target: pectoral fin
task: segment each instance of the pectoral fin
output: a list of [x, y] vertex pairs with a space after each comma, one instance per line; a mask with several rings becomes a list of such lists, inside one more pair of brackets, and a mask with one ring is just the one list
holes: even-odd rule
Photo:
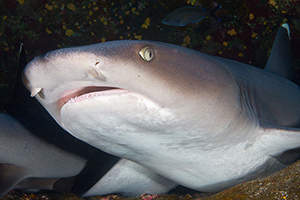
[[17, 166], [8, 164], [0, 164], [0, 197], [2, 197], [7, 193], [19, 182], [25, 178], [27, 174], [27, 170]]
[[296, 161], [300, 158], [300, 129], [298, 128], [282, 127], [278, 126], [275, 126], [271, 127], [263, 128], [260, 133], [260, 142], [263, 144], [260, 144], [263, 151], [267, 151], [267, 154], [275, 158], [280, 162], [283, 164], [288, 165]]

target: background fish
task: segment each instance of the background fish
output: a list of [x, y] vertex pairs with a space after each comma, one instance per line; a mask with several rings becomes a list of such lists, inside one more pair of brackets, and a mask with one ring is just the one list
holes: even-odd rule
[[168, 14], [161, 22], [164, 24], [172, 26], [185, 26], [189, 23], [196, 23], [200, 21], [206, 17], [208, 15], [212, 16], [214, 18], [219, 21], [221, 21], [219, 17], [215, 14], [221, 7], [221, 5], [219, 5], [212, 9], [213, 10], [206, 11], [205, 8], [192, 6], [183, 7], [175, 10]]

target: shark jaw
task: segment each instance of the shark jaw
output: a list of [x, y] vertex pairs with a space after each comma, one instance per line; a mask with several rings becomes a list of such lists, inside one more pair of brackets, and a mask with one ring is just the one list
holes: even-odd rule
[[127, 93], [131, 91], [130, 90], [122, 89], [123, 88], [112, 87], [102, 86], [104, 87], [98, 86], [88, 86], [86, 87], [78, 88], [71, 90], [65, 91], [62, 95], [60, 99], [60, 101], [61, 109], [65, 104], [69, 103], [73, 103], [78, 102], [91, 98], [99, 96], [111, 95]]

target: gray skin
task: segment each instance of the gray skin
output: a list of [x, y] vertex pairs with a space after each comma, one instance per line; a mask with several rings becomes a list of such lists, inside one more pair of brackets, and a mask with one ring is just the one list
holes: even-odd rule
[[[73, 154], [56, 147], [51, 144], [44, 141], [30, 133], [27, 129], [22, 126], [19, 122], [9, 115], [5, 113], [0, 113], [0, 133], [1, 137], [0, 144], [0, 169], [0, 197], [4, 196], [8, 191], [14, 187], [17, 188], [27, 188], [48, 189], [52, 189], [53, 183], [59, 178], [75, 176], [83, 169], [86, 163], [86, 159]], [[35, 178], [44, 178], [43, 183], [38, 185], [37, 187], [33, 180], [31, 183], [25, 181], [17, 186], [18, 183], [25, 179], [30, 177]]]
[[144, 167], [126, 159], [120, 159], [120, 161], [113, 166], [96, 184], [83, 195], [84, 197], [91, 196], [107, 194], [113, 194], [120, 193], [126, 196], [132, 196], [141, 195], [145, 193], [152, 194], [159, 194], [167, 192], [173, 188], [178, 185], [178, 184], [163, 177]]
[[[41, 189], [52, 190], [67, 193], [74, 193], [85, 196], [96, 195], [103, 195], [111, 193], [120, 193], [124, 195], [140, 195], [145, 192], [150, 193], [165, 193], [177, 185], [173, 182], [160, 176], [153, 172], [128, 160], [108, 155], [74, 138], [64, 131], [54, 122], [40, 105], [31, 105], [27, 104], [27, 91], [22, 84], [18, 76], [9, 100], [4, 109], [8, 113], [0, 113], [0, 133], [1, 137], [0, 146], [0, 198], [4, 195], [11, 189], [23, 189], [32, 191], [36, 191]], [[21, 48], [19, 67], [20, 72], [26, 64], [26, 58], [24, 52], [24, 48]], [[35, 114], [31, 113], [33, 107]]]
[[[297, 127], [300, 123], [300, 93], [299, 86], [284, 78], [269, 65], [268, 71], [256, 68], [249, 65], [222, 58], [206, 55], [196, 51], [175, 45], [148, 41], [114, 41], [99, 44], [56, 50], [37, 57], [29, 63], [24, 71], [23, 83], [31, 93], [46, 109], [61, 127], [76, 137], [106, 152], [135, 162], [181, 185], [200, 191], [219, 191], [239, 183], [274, 173], [298, 159], [299, 153], [293, 150], [300, 147], [300, 131]], [[279, 30], [281, 36], [276, 37], [275, 44], [288, 37], [288, 25], [284, 24]], [[285, 63], [290, 61], [281, 56], [269, 58], [272, 60]], [[280, 51], [273, 48], [274, 53]]]
[[[1, 138], [0, 143], [0, 197], [4, 196], [10, 189], [27, 189], [25, 190], [37, 189], [54, 190], [64, 192], [71, 192], [65, 189], [71, 189], [73, 182], [76, 178], [75, 176], [79, 174], [86, 165], [87, 160], [75, 154], [62, 149], [35, 136], [18, 121], [13, 117], [5, 113], [0, 113], [0, 134]], [[154, 173], [143, 167], [125, 159], [121, 159], [92, 187], [82, 195], [84, 196], [103, 195], [113, 193], [120, 193], [124, 195], [141, 195], [146, 191], [150, 193], [165, 193], [177, 185], [173, 182]], [[57, 185], [57, 182], [64, 178], [70, 181], [64, 181]], [[130, 189], [131, 185], [136, 185], [138, 186]]]

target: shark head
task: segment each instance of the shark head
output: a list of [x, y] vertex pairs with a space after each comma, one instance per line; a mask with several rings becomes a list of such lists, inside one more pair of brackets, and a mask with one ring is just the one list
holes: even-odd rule
[[[118, 125], [113, 118], [124, 118], [131, 123], [144, 124], [145, 128], [152, 125], [151, 121], [162, 121], [166, 125], [165, 121], [173, 121], [168, 125], [173, 126], [175, 117], [180, 122], [182, 117], [186, 119], [183, 123], [192, 123], [199, 119], [199, 115], [206, 116], [217, 112], [222, 113], [220, 108], [212, 108], [213, 101], [233, 107], [234, 103], [218, 99], [223, 87], [229, 84], [232, 78], [229, 72], [220, 66], [211, 64], [212, 59], [202, 54], [203, 58], [191, 50], [178, 46], [154, 42], [126, 41], [117, 41], [98, 44], [57, 50], [37, 57], [29, 63], [24, 72], [23, 81], [32, 96], [36, 97], [39, 101], [62, 127], [68, 130], [64, 116], [73, 111], [72, 115], [81, 115], [83, 107], [86, 113], [101, 112], [107, 118], [105, 123]], [[113, 114], [112, 122], [109, 122], [109, 113]], [[201, 67], [198, 67], [199, 59], [203, 60]], [[237, 89], [233, 84], [232, 93]], [[229, 122], [224, 118], [224, 125]], [[218, 71], [218, 77], [214, 74]]]

